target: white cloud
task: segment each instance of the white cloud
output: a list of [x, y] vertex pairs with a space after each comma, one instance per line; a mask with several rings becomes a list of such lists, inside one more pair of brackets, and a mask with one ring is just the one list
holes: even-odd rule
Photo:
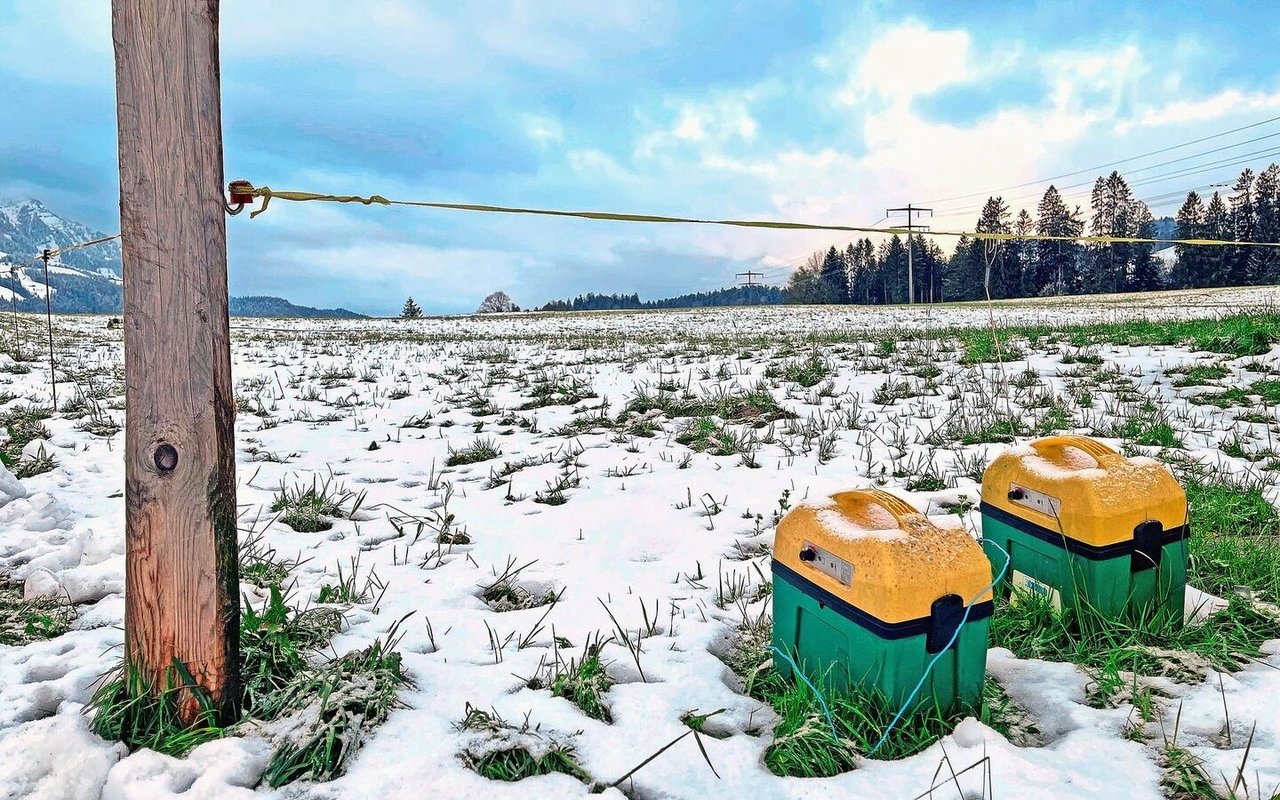
[[750, 109], [754, 102], [773, 91], [772, 86], [762, 86], [736, 91], [721, 91], [705, 99], [668, 101], [668, 106], [674, 110], [674, 120], [641, 136], [633, 155], [642, 158], [649, 158], [665, 151], [686, 151], [692, 148], [709, 155], [714, 155], [728, 146], [749, 143], [755, 140], [759, 126]]
[[1246, 93], [1234, 88], [1224, 90], [1206, 97], [1168, 102], [1157, 107], [1147, 107], [1136, 118], [1124, 120], [1117, 124], [1117, 130], [1124, 131], [1137, 126], [1156, 126], [1213, 120], [1242, 111], [1273, 110], [1280, 107], [1280, 92], [1270, 93], [1260, 92]]
[[522, 118], [524, 129], [529, 138], [541, 145], [546, 145], [563, 142], [564, 137], [564, 130], [562, 124], [557, 120], [550, 117], [532, 114], [523, 114]]
[[605, 179], [617, 183], [632, 182], [636, 180], [636, 175], [624, 167], [608, 154], [596, 149], [572, 150], [568, 155], [568, 162], [571, 168], [592, 180]]
[[627, 4], [578, 0], [536, 5], [519, 0], [479, 3], [430, 4], [405, 0], [274, 0], [269, 3], [236, 2], [223, 4], [222, 42], [224, 58], [308, 60], [341, 53], [341, 61], [353, 69], [379, 68], [393, 74], [446, 84], [500, 83], [513, 68], [538, 68], [556, 71], [578, 70], [661, 43], [670, 34], [674, 16], [665, 3]]
[[[825, 83], [797, 84], [776, 93], [787, 96], [791, 112], [802, 118], [845, 108], [846, 135], [822, 138], [810, 146], [766, 140], [748, 143], [723, 135], [713, 138], [703, 108], [726, 108], [725, 98], [736, 94], [720, 89], [708, 98], [692, 98], [673, 104], [682, 112], [675, 125], [641, 134], [637, 156], [664, 154], [652, 164], [718, 195], [723, 205], [749, 208], [749, 216], [866, 227], [885, 216], [885, 207], [1018, 184], [1053, 171], [1127, 108], [1150, 68], [1138, 46], [1042, 51], [1016, 43], [992, 43], [993, 57], [977, 51], [967, 31], [931, 29], [915, 21], [874, 32], [859, 63], [848, 66], [849, 37], [840, 40], [840, 52], [818, 56], [810, 63], [830, 77]], [[767, 231], [700, 229], [691, 242], [703, 252], [770, 265], [797, 265], [811, 249], [856, 237], [833, 232], [782, 234]], [[1001, 108], [998, 102], [990, 113], [962, 122], [936, 119], [911, 101], [946, 87], [1000, 80], [1014, 74], [1039, 78], [1046, 87], [1043, 98]], [[934, 204], [941, 209], [967, 207], [960, 215], [937, 218], [936, 229], [970, 228], [983, 197]], [[756, 87], [738, 89], [736, 96], [751, 96]], [[939, 240], [948, 249], [953, 240]]]
[[948, 85], [967, 82], [972, 79], [972, 69], [969, 62], [970, 36], [965, 30], [934, 31], [917, 22], [909, 22], [880, 34], [867, 49], [861, 63], [840, 96], [845, 102], [852, 103], [872, 95], [905, 104], [916, 97], [930, 94]]

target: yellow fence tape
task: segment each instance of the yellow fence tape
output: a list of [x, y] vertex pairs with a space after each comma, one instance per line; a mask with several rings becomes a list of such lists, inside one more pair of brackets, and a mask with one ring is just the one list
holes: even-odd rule
[[573, 211], [459, 203], [392, 200], [382, 196], [336, 195], [294, 191], [277, 191], [263, 185], [243, 192], [263, 198], [262, 206], [250, 214], [251, 219], [263, 213], [273, 198], [294, 201], [319, 201], [368, 205], [405, 206], [476, 212], [564, 217], [596, 220], [647, 223], [692, 224], [787, 230], [805, 230], [884, 234], [965, 237], [978, 240], [1033, 240], [1115, 244], [1119, 243], [1209, 246], [1280, 247], [1280, 242], [1255, 242], [1207, 239], [1161, 239], [1136, 237], [1023, 235], [997, 232], [920, 230], [893, 227], [885, 228], [764, 220], [705, 219], [602, 211]]

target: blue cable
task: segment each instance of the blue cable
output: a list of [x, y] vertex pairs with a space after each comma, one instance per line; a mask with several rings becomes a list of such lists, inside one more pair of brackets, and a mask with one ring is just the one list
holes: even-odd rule
[[824, 698], [813, 683], [807, 678], [788, 654], [774, 645], [770, 645], [769, 650], [782, 657], [791, 667], [793, 672], [813, 693], [818, 700], [828, 723], [833, 740], [839, 741], [832, 715]]
[[980, 597], [995, 587], [1003, 577], [1009, 566], [1011, 557], [1004, 549], [994, 542], [981, 541], [992, 545], [1005, 556], [1005, 562], [995, 579], [975, 595], [966, 607], [962, 617], [946, 646], [939, 651], [928, 664], [920, 679], [877, 743], [866, 756], [870, 758], [883, 746], [893, 729], [901, 720], [912, 703], [938, 661], [954, 644], [967, 620], [973, 605]]
[[[929, 663], [920, 679], [877, 743], [867, 754], [868, 758], [872, 757], [884, 744], [893, 730], [907, 711], [938, 661], [954, 644], [967, 620], [973, 605], [982, 595], [992, 590], [1003, 578], [1011, 562], [1011, 556], [995, 542], [979, 541], [983, 543], [989, 543], [1005, 556], [1005, 561], [995, 579], [975, 595], [966, 606], [964, 613], [946, 646], [939, 651]], [[812, 682], [808, 679], [789, 655], [774, 645], [770, 645], [768, 649], [783, 658], [790, 666], [793, 672], [813, 693], [818, 700], [830, 729], [833, 740], [840, 741], [828, 705], [823, 696]]]

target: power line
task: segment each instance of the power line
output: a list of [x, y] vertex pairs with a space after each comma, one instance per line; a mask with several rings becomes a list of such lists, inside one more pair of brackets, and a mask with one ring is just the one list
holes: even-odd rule
[[1108, 168], [1211, 140], [1274, 122], [1280, 121], [1280, 116], [1270, 118], [1229, 130], [1122, 159], [1070, 172], [987, 191], [956, 195], [942, 198], [934, 198], [924, 201], [938, 203], [996, 194], [1008, 190], [1019, 189]]
[[[768, 271], [777, 271], [781, 274], [766, 279], [772, 281], [784, 276], [789, 277], [791, 273], [805, 264], [810, 256], [807, 256], [779, 266], [771, 267]], [[889, 219], [888, 214], [865, 227], [873, 229]], [[842, 237], [828, 244], [827, 249], [849, 241], [847, 237]]]
[[[1242, 155], [1238, 155], [1201, 165], [1192, 165], [1166, 173], [1128, 182], [1129, 187], [1143, 186], [1181, 178], [1189, 177], [1218, 169], [1250, 163], [1258, 160], [1280, 155], [1280, 147], [1260, 150]], [[943, 216], [961, 215], [981, 211], [982, 205], [946, 208], [938, 213]], [[1021, 204], [1028, 200], [1032, 200], [1041, 195], [1038, 192], [1000, 198], [1011, 204]], [[1061, 191], [1093, 186], [1096, 181], [1085, 181], [1057, 188]], [[1088, 196], [1090, 192], [1062, 193], [1063, 198]]]

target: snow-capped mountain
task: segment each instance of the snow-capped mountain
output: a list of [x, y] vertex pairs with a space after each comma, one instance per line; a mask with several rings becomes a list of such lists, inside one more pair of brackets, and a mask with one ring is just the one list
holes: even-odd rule
[[[44, 312], [45, 296], [49, 292], [53, 311], [60, 313], [119, 313], [123, 306], [121, 245], [118, 240], [68, 252], [51, 261], [47, 287], [45, 281], [44, 266], [39, 257], [43, 249], [58, 249], [108, 235], [54, 213], [37, 200], [25, 200], [20, 202], [0, 203], [0, 310], [7, 310], [15, 301], [19, 310]], [[363, 316], [344, 309], [319, 309], [295, 305], [276, 297], [234, 297], [230, 299], [230, 313], [235, 316], [314, 317], [353, 318]]]
[[[20, 202], [0, 204], [0, 252], [8, 253], [8, 260], [18, 264], [33, 263], [43, 249], [55, 249], [102, 237], [107, 234], [55, 214], [37, 200], [25, 200]], [[61, 256], [60, 260], [65, 266], [86, 273], [107, 275], [117, 278], [121, 277], [121, 253], [119, 241], [111, 242], [69, 252]]]
[[47, 287], [43, 263], [38, 258], [43, 249], [55, 249], [106, 236], [76, 221], [56, 215], [36, 199], [0, 204], [0, 303], [7, 307], [16, 302], [18, 309], [43, 312], [46, 292], [50, 294], [54, 311], [66, 313], [108, 311], [118, 310], [122, 302], [121, 257], [119, 241], [113, 241], [63, 254], [50, 263]]

